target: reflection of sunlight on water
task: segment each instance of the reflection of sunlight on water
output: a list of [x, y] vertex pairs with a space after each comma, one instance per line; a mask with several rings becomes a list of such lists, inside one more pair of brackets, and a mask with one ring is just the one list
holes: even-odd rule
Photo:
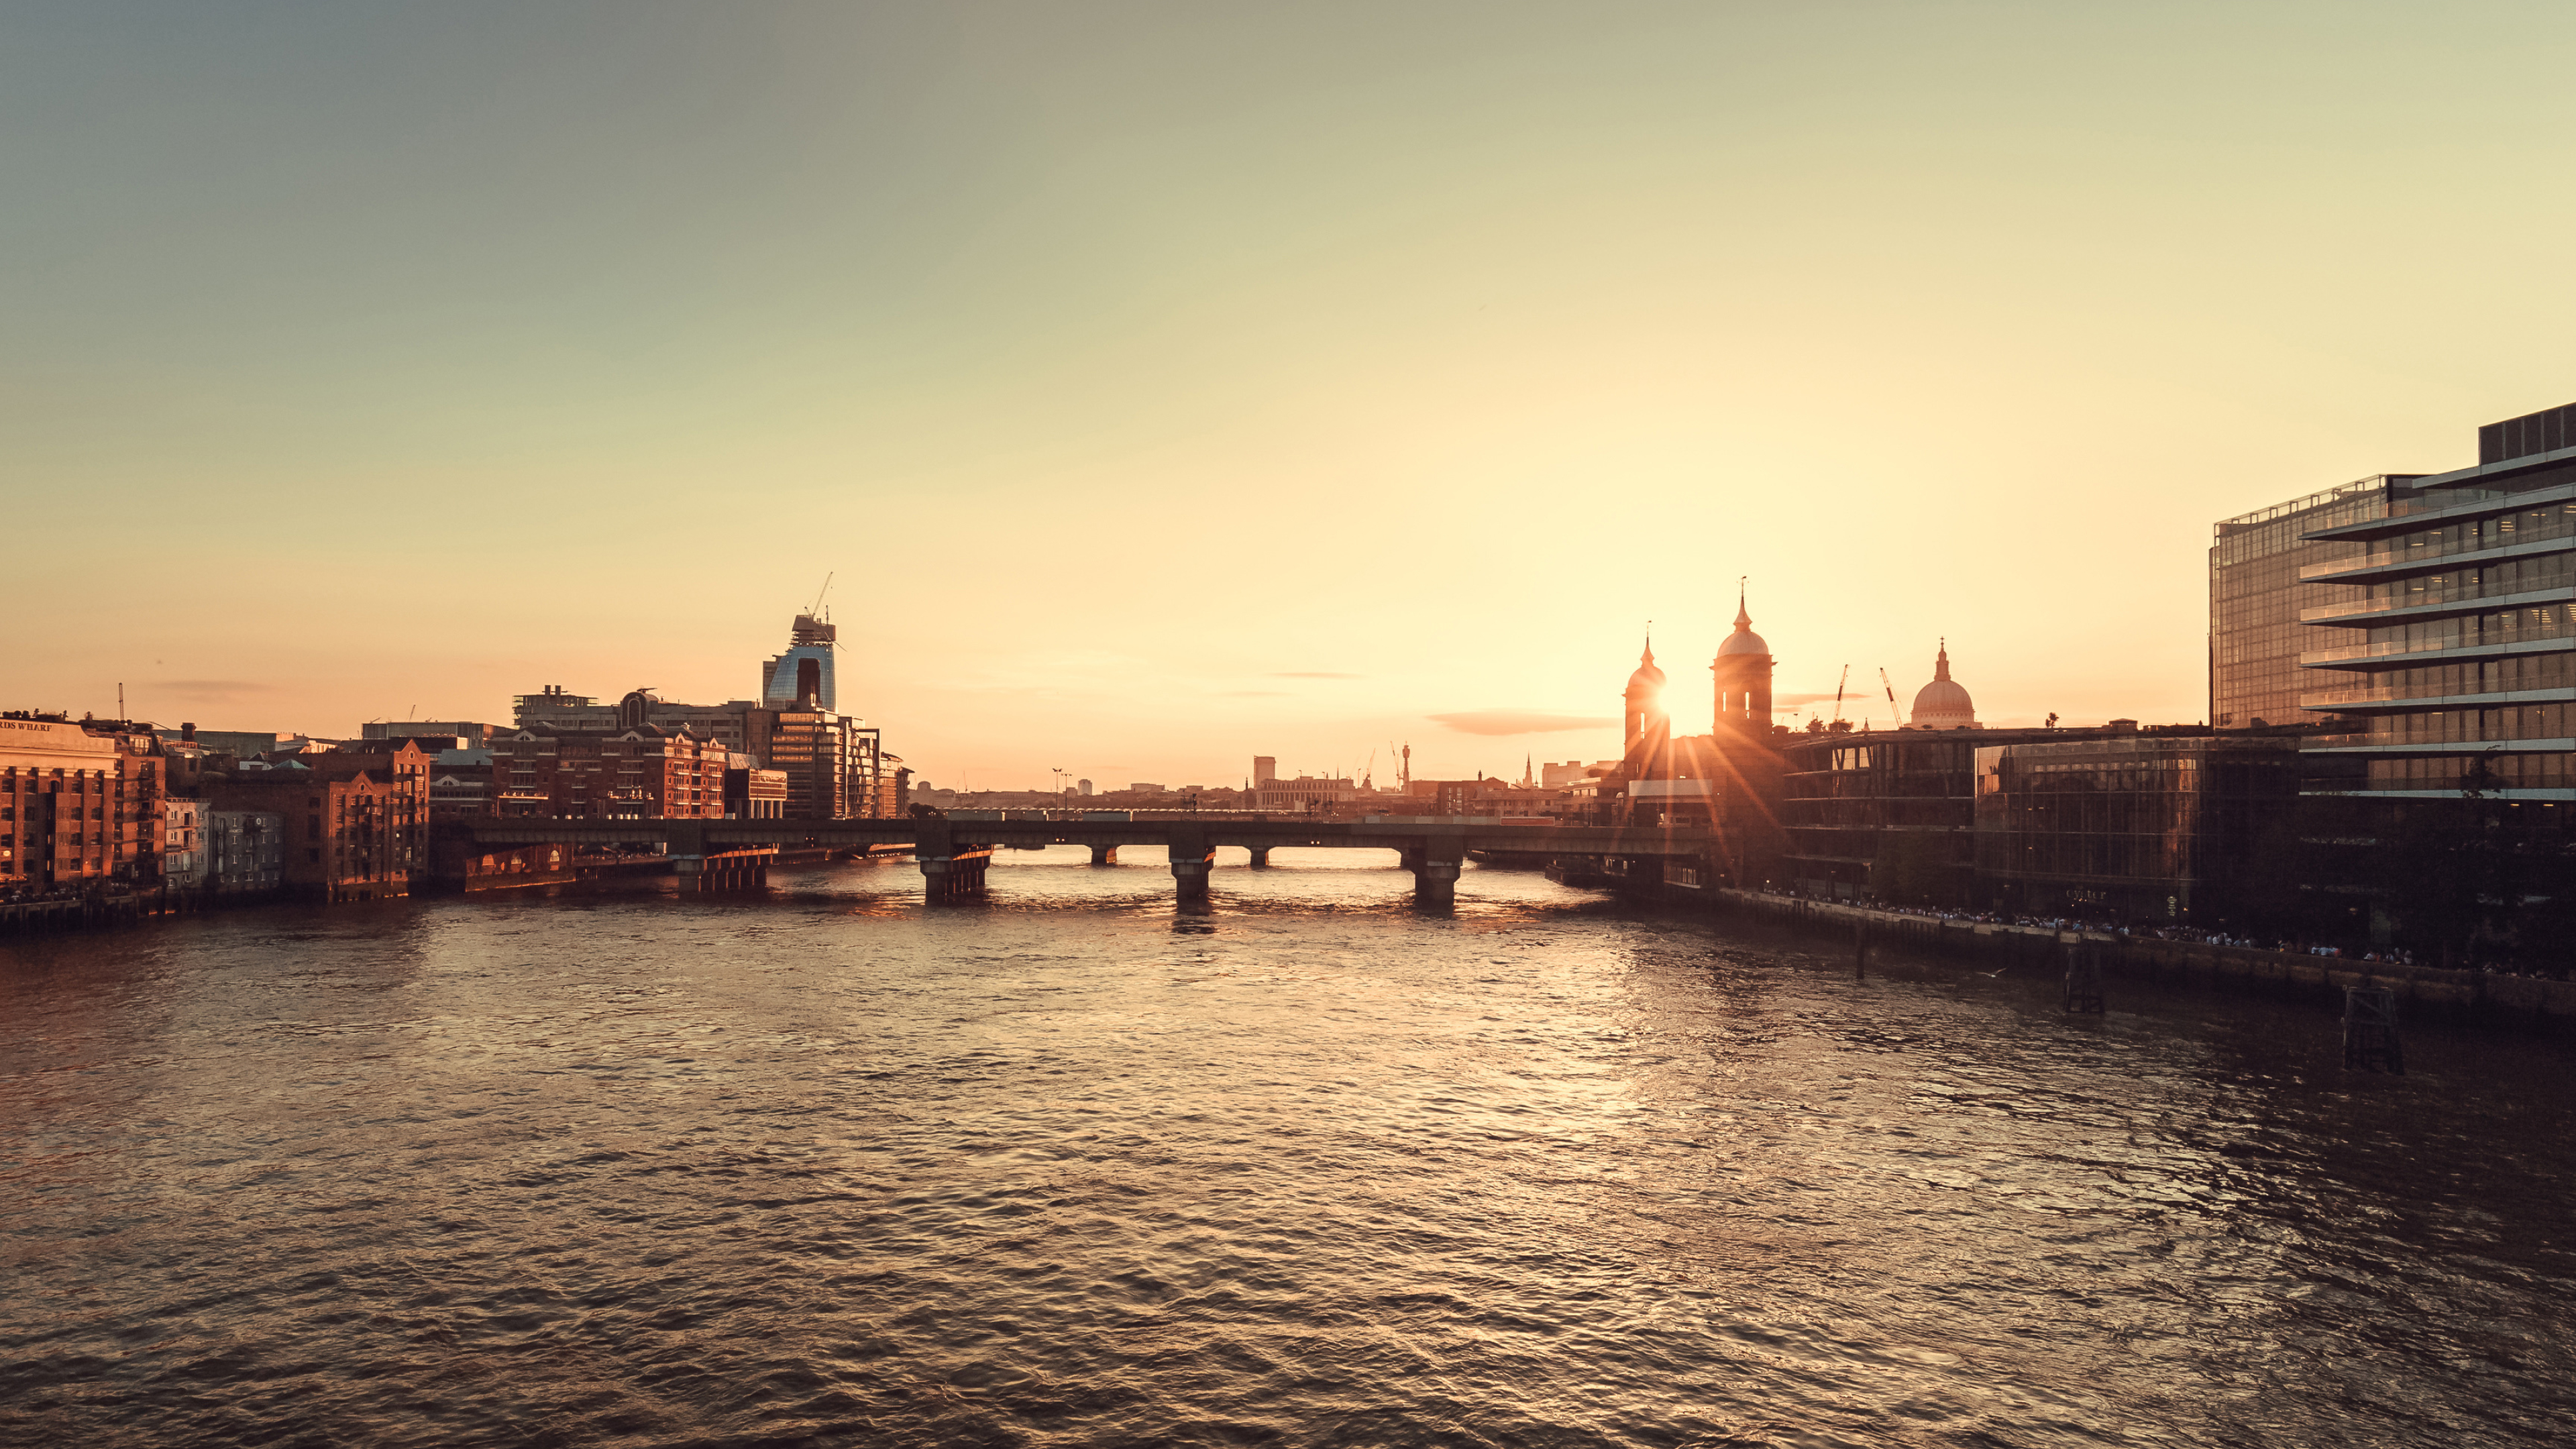
[[645, 893], [431, 902], [360, 914], [254, 913], [11, 950], [0, 1088], [0, 1174], [19, 1250], [0, 1320], [48, 1442], [205, 1440], [210, 1422], [345, 1442], [412, 1435], [426, 1406], [457, 1441], [1298, 1442], [2399, 1443], [2438, 1421], [2464, 1441], [2551, 1443], [2570, 1383], [2562, 1145], [2532, 1128], [2571, 1105], [2558, 1056], [2426, 1035], [2418, 1076], [2352, 1091], [2331, 1062], [2331, 1024], [2266, 1006], [2126, 988], [2108, 1018], [2064, 1018], [2042, 980], [1986, 979], [1892, 953], [1862, 982], [1828, 946], [1640, 913], [1520, 871], [1468, 870], [1455, 916], [1419, 915], [1393, 853], [1283, 848], [1266, 871], [1222, 854], [1210, 903], [1181, 911], [1159, 849], [1097, 868], [1071, 847], [998, 856], [985, 903], [929, 907], [912, 862], [777, 868], [765, 896], [689, 899]]

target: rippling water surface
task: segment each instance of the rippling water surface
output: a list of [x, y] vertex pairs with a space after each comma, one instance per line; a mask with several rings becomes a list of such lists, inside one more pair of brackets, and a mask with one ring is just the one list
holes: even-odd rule
[[1392, 859], [1281, 850], [1271, 871], [1220, 867], [1212, 910], [1179, 914], [1159, 859], [1096, 870], [1072, 850], [1005, 857], [988, 906], [926, 909], [908, 865], [789, 871], [757, 902], [632, 893], [242, 913], [0, 949], [0, 1440], [32, 1444], [892, 1444], [1995, 1445], [2562, 1444], [2576, 1439], [2568, 1055], [2545, 1045], [2415, 1030], [2404, 1080], [2342, 1074], [2332, 1020], [2314, 1011], [2119, 984], [2107, 1020], [2063, 1019], [2045, 981], [1904, 961], [1859, 983], [1822, 942], [1631, 912], [1518, 872], [1469, 871], [1454, 919], [1416, 916]]

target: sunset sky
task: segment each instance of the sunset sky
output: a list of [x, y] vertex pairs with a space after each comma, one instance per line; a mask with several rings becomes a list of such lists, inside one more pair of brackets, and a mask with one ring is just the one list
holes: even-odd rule
[[1682, 729], [1708, 725], [1707, 669], [1744, 575], [1786, 699], [1831, 692], [1843, 665], [1882, 728], [1881, 666], [1909, 702], [1943, 637], [1988, 723], [2205, 717], [2205, 550], [2213, 520], [2372, 473], [2464, 466], [2479, 423], [2576, 399], [2566, 348], [2576, 9], [2472, 4], [649, 5], [20, 4], [0, 26], [0, 477], [9, 559], [0, 705], [141, 717], [333, 735], [371, 718], [491, 718], [537, 687], [738, 699], [829, 572], [843, 707], [940, 786], [1042, 787], [1053, 765], [1103, 782], [1235, 783], [1261, 752], [1292, 773], [1352, 770], [1407, 739], [1432, 777], [1616, 753], [1618, 696], [1650, 618]]

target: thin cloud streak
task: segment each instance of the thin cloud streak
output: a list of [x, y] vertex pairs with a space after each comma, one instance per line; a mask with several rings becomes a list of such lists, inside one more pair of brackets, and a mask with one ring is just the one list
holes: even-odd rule
[[1549, 733], [1617, 726], [1617, 717], [1592, 717], [1524, 710], [1486, 710], [1435, 714], [1426, 718], [1463, 733], [1487, 736], [1505, 736], [1540, 733]]

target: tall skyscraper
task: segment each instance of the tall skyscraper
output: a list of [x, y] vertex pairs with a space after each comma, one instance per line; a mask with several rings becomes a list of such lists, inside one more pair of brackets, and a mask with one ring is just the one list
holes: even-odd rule
[[2377, 475], [2218, 522], [2209, 556], [2209, 724], [2223, 728], [2290, 724], [2319, 717], [2300, 710], [2300, 694], [2310, 683], [2302, 678], [2298, 655], [2309, 640], [2301, 622], [2301, 609], [2340, 603], [2361, 595], [2357, 587], [2332, 580], [2303, 579], [2303, 570], [2361, 554], [2359, 543], [2307, 538], [2315, 530], [2383, 518], [2414, 500], [2416, 475]]
[[828, 713], [837, 709], [834, 673], [837, 627], [807, 614], [796, 615], [792, 628], [790, 649], [766, 661], [762, 671], [761, 702], [769, 709], [789, 709], [808, 699]]

